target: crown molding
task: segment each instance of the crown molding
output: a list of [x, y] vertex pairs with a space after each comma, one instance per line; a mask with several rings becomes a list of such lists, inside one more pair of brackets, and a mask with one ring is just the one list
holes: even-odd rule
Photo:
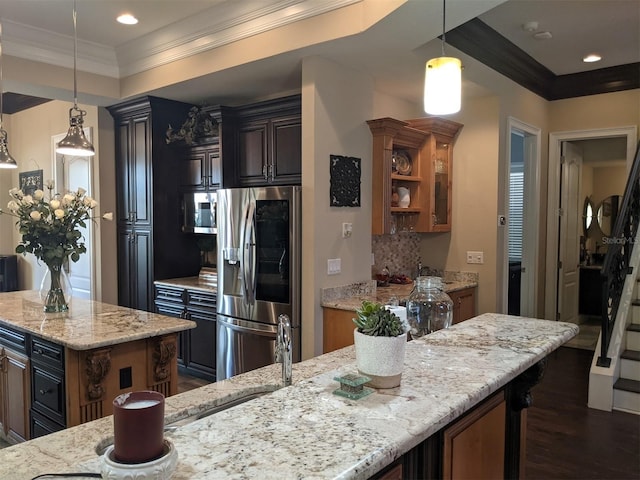
[[[135, 40], [114, 48], [78, 39], [77, 66], [78, 70], [116, 78], [121, 78], [148, 70], [299, 21], [362, 2], [364, 0], [285, 0], [267, 5], [258, 1], [225, 2], [208, 10], [171, 24], [162, 29], [140, 37]], [[43, 63], [73, 68], [73, 37], [3, 19], [3, 46], [6, 54]]]
[[549, 101], [640, 88], [640, 63], [605, 68], [578, 73], [557, 76], [507, 39], [477, 18], [475, 18], [446, 33], [446, 42], [456, 48], [531, 91]]
[[[223, 4], [213, 9], [175, 23], [162, 30], [139, 38], [117, 49], [117, 55], [121, 76], [128, 76], [182, 59], [303, 20], [358, 3], [363, 0], [284, 0], [279, 3], [256, 7], [249, 2], [244, 11], [238, 11], [238, 5], [234, 1], [233, 6]], [[215, 12], [216, 21], [212, 22], [208, 12]]]
[[[5, 54], [42, 63], [60, 66], [69, 68], [73, 68], [73, 37], [15, 22], [3, 20], [3, 45]], [[114, 49], [91, 42], [78, 39], [77, 66], [78, 70], [115, 78], [119, 78], [119, 70]]]

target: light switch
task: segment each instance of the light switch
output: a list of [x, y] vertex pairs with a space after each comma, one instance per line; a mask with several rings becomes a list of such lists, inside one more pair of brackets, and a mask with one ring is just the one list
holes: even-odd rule
[[482, 264], [484, 263], [483, 256], [483, 252], [481, 251], [467, 251], [467, 264]]
[[341, 271], [341, 260], [342, 259], [339, 258], [335, 259], [328, 259], [327, 266], [327, 274], [330, 275], [335, 275], [340, 273]]

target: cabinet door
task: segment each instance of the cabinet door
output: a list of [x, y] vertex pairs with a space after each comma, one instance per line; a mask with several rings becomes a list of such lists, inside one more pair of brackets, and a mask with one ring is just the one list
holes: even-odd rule
[[10, 442], [21, 442], [29, 439], [30, 380], [30, 364], [29, 357], [5, 348], [2, 360], [3, 392], [4, 412], [3, 433]]
[[216, 378], [216, 328], [215, 313], [195, 310], [189, 310], [187, 314], [187, 318], [195, 322], [197, 326], [193, 329], [182, 332], [189, 337], [186, 343], [188, 350], [188, 359], [186, 366], [189, 372], [194, 375], [214, 382]]
[[486, 401], [474, 410], [453, 424], [444, 431], [443, 459], [443, 479], [461, 479], [465, 478], [482, 479], [491, 479], [504, 478], [505, 469], [506, 404], [503, 392]]
[[129, 118], [125, 116], [117, 126], [116, 133], [117, 211], [117, 221], [133, 224], [151, 224], [151, 185], [149, 173], [150, 169], [150, 121], [148, 113]]
[[144, 230], [136, 230], [122, 229], [118, 234], [118, 301], [121, 306], [148, 311], [153, 304], [153, 287], [151, 267], [151, 232]]
[[354, 333], [355, 326], [352, 320], [356, 315], [354, 311], [323, 307], [323, 354], [354, 344]]
[[267, 182], [268, 174], [268, 146], [267, 142], [268, 136], [268, 119], [255, 120], [243, 122], [239, 127], [238, 132], [238, 156], [239, 166], [238, 171], [240, 186], [255, 185], [263, 185]]
[[271, 150], [271, 162], [268, 168], [268, 176], [271, 183], [278, 184], [301, 184], [301, 154], [302, 150], [301, 143], [301, 120], [300, 116], [292, 116], [274, 120], [271, 125], [271, 137], [272, 141]]
[[[156, 308], [156, 313], [178, 318], [185, 318], [186, 313], [183, 305], [175, 305], [162, 303], [156, 300], [155, 306]], [[179, 366], [184, 366], [185, 364], [184, 354], [185, 350], [184, 343], [186, 339], [183, 331], [178, 333], [177, 352], [177, 361]]]
[[121, 223], [130, 224], [133, 220], [131, 213], [132, 198], [131, 194], [132, 176], [132, 167], [130, 163], [131, 155], [131, 122], [127, 119], [118, 124], [115, 131], [116, 141], [116, 151], [115, 155], [116, 171], [116, 220]]
[[453, 302], [453, 324], [459, 323], [463, 321], [467, 320], [476, 316], [475, 297], [475, 288], [468, 288], [466, 289], [460, 290], [448, 293]]
[[188, 151], [185, 159], [181, 163], [181, 171], [179, 172], [180, 180], [180, 187], [184, 190], [203, 190], [206, 188], [208, 179], [206, 170], [207, 154], [206, 149], [199, 147], [194, 147]]
[[431, 164], [432, 168], [431, 179], [431, 214], [432, 222], [431, 231], [436, 232], [451, 231], [452, 182], [452, 169], [451, 140], [446, 140], [434, 135], [432, 140], [433, 156]]

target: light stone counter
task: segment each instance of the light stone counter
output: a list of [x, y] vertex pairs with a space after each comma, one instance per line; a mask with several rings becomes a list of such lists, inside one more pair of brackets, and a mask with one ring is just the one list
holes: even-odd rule
[[[294, 479], [367, 478], [444, 427], [576, 335], [579, 328], [573, 324], [494, 314], [485, 314], [408, 343], [401, 387], [378, 391], [356, 402], [331, 394], [337, 387], [334, 376], [356, 372], [352, 346], [293, 365], [294, 385], [189, 424], [166, 434], [179, 452], [179, 462], [173, 480], [245, 478]], [[100, 461], [94, 451], [95, 445], [107, 443], [112, 435], [112, 419], [108, 417], [0, 451], [0, 479], [27, 479], [41, 473], [60, 472], [99, 472]], [[279, 365], [273, 365], [237, 377], [167, 398], [166, 411], [168, 422], [241, 395], [247, 387], [254, 388], [260, 385], [278, 385], [281, 372]]]
[[[393, 284], [383, 287], [377, 286], [375, 281], [359, 283], [343, 287], [328, 288], [322, 290], [321, 306], [336, 309], [354, 311], [359, 308], [364, 300], [382, 304], [389, 304], [389, 300], [393, 297], [400, 302], [406, 301], [414, 287], [414, 283], [401, 285], [399, 284]], [[445, 280], [444, 291], [448, 293], [478, 286], [477, 279], [469, 278], [470, 279], [460, 278], [457, 279]]]
[[181, 277], [163, 280], [158, 280], [154, 281], [154, 284], [160, 286], [164, 286], [186, 288], [200, 290], [209, 293], [217, 293], [217, 280], [209, 279], [204, 279], [198, 276], [194, 276], [190, 277]]
[[43, 313], [38, 291], [19, 291], [17, 292], [0, 293], [0, 323], [37, 336], [75, 350], [86, 350], [174, 333], [196, 327], [195, 322], [79, 298], [72, 298], [68, 312], [60, 313]]

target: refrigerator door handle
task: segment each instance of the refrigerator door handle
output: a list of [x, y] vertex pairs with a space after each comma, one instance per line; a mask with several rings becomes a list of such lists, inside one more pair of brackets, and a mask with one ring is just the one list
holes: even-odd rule
[[242, 265], [244, 294], [245, 298], [249, 304], [253, 304], [255, 301], [255, 247], [255, 230], [254, 223], [255, 205], [252, 201], [248, 206], [245, 212], [245, 216], [243, 220], [243, 226], [242, 230], [243, 234], [242, 246], [243, 250]]

